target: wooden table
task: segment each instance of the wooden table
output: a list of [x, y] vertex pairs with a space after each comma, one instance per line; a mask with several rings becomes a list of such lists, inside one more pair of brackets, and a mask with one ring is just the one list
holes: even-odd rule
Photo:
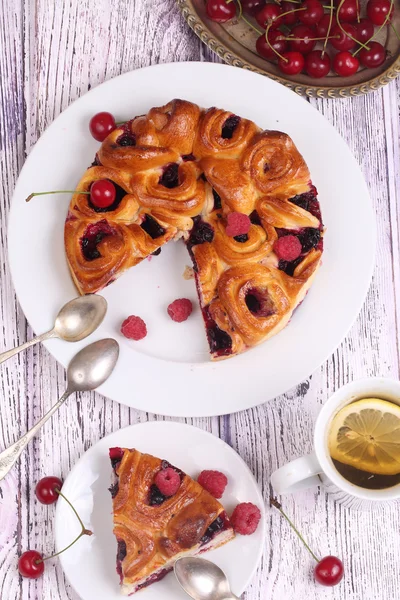
[[[1, 350], [19, 344], [33, 336], [15, 297], [7, 261], [7, 217], [15, 182], [26, 157], [39, 136], [61, 111], [92, 87], [123, 72], [156, 63], [193, 60], [218, 60], [187, 27], [173, 0], [75, 0], [52, 2], [45, 0], [0, 2], [0, 50], [1, 130], [0, 134], [1, 190], [0, 218], [1, 312]], [[266, 405], [224, 418], [186, 419], [224, 439], [236, 449], [253, 471], [268, 503], [270, 473], [283, 463], [311, 450], [313, 423], [322, 403], [341, 385], [354, 378], [376, 375], [399, 377], [400, 270], [399, 261], [400, 178], [399, 173], [399, 81], [367, 96], [343, 100], [311, 100], [312, 104], [327, 117], [347, 141], [361, 165], [370, 189], [376, 213], [378, 232], [377, 262], [372, 285], [362, 312], [343, 343], [326, 363], [296, 388]], [[394, 600], [399, 597], [400, 565], [400, 513], [396, 506], [382, 508], [373, 513], [350, 511], [336, 504], [322, 491], [315, 490], [284, 498], [284, 505], [318, 555], [335, 554], [345, 560], [346, 580], [336, 589], [317, 587], [311, 578], [312, 559], [274, 508], [267, 510], [267, 535], [263, 560], [244, 597], [248, 600]], [[129, 424], [161, 418], [121, 406], [93, 393], [63, 408], [26, 451], [17, 467], [0, 485], [0, 600], [77, 600], [77, 596], [65, 580], [57, 560], [47, 565], [44, 577], [36, 581], [22, 580], [16, 570], [17, 556], [29, 547], [51, 554], [54, 543], [54, 507], [46, 507], [35, 501], [34, 484], [44, 475], [56, 474], [65, 477], [81, 454], [104, 435]], [[0, 446], [7, 446], [34, 424], [65, 388], [65, 372], [40, 345], [1, 366], [1, 401]], [[20, 241], [29, 253], [29, 239]]]

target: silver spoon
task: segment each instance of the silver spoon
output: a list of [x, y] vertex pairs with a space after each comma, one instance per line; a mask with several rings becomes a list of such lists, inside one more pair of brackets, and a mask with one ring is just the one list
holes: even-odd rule
[[73, 342], [80, 341], [96, 330], [103, 320], [107, 310], [107, 301], [101, 296], [92, 294], [75, 298], [63, 306], [57, 315], [53, 329], [34, 338], [15, 348], [0, 354], [0, 363], [4, 362], [21, 351], [39, 342], [52, 338], [60, 338], [66, 341]]
[[174, 570], [177, 579], [184, 591], [195, 600], [240, 600], [231, 592], [229, 583], [225, 574], [216, 564], [201, 558], [195, 557], [184, 557], [175, 561]]
[[10, 470], [17, 460], [29, 442], [38, 432], [46, 422], [61, 406], [72, 393], [80, 391], [90, 391], [95, 389], [105, 382], [112, 372], [118, 359], [119, 353], [119, 346], [116, 340], [110, 338], [97, 341], [87, 346], [77, 353], [72, 359], [67, 370], [67, 388], [65, 392], [55, 405], [46, 413], [44, 417], [23, 436], [8, 448], [0, 453], [0, 480], [2, 480]]

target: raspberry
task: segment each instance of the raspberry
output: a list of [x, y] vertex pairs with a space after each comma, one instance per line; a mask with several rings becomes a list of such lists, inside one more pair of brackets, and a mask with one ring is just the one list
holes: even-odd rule
[[155, 478], [155, 483], [158, 488], [163, 495], [169, 497], [174, 495], [178, 490], [181, 484], [181, 480], [179, 475], [171, 466], [158, 472]]
[[218, 499], [222, 497], [228, 482], [227, 477], [222, 473], [218, 471], [212, 470], [205, 470], [200, 473], [198, 479], [198, 483], [205, 489], [213, 496]]
[[296, 236], [292, 235], [286, 235], [288, 236], [281, 237], [277, 239], [274, 245], [274, 250], [280, 260], [282, 260], [290, 262], [296, 260], [301, 254], [302, 250], [302, 246], [299, 240]]
[[137, 341], [143, 339], [147, 334], [147, 328], [145, 323], [140, 317], [131, 315], [123, 321], [121, 328], [121, 332], [126, 338], [135, 340]]
[[235, 532], [244, 535], [248, 535], [253, 534], [256, 530], [261, 517], [261, 513], [258, 507], [253, 504], [248, 502], [249, 503], [241, 503], [237, 505], [230, 519], [232, 525]]
[[251, 225], [251, 221], [249, 217], [243, 213], [237, 212], [229, 213], [227, 219], [228, 224], [226, 228], [226, 234], [231, 237], [234, 237], [247, 234], [249, 231]]
[[176, 322], [182, 322], [186, 320], [191, 314], [193, 309], [191, 301], [189, 299], [181, 298], [183, 299], [178, 299], [172, 302], [168, 307], [167, 311], [172, 320]]

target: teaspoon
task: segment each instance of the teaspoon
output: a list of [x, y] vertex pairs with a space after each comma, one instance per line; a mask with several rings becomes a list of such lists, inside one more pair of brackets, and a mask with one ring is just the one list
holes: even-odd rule
[[225, 574], [216, 564], [201, 558], [195, 557], [184, 557], [175, 561], [174, 570], [177, 579], [184, 591], [195, 600], [240, 600], [231, 592], [229, 583]]
[[73, 299], [63, 306], [57, 315], [53, 329], [34, 338], [15, 348], [0, 354], [0, 363], [4, 362], [21, 351], [39, 342], [52, 338], [60, 338], [66, 341], [73, 342], [82, 340], [96, 330], [103, 320], [107, 310], [107, 302], [102, 296], [91, 294]]
[[119, 346], [116, 340], [109, 338], [97, 341], [87, 346], [77, 353], [72, 359], [67, 370], [67, 388], [65, 392], [55, 405], [46, 413], [44, 417], [23, 436], [16, 442], [0, 453], [0, 480], [2, 480], [10, 470], [17, 460], [29, 442], [38, 432], [46, 422], [61, 406], [69, 396], [75, 392], [90, 391], [95, 389], [105, 382], [112, 372], [118, 359], [119, 353]]

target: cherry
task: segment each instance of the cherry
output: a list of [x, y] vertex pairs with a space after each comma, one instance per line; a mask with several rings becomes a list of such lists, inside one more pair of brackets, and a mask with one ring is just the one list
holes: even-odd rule
[[273, 48], [280, 54], [286, 51], [287, 47], [287, 42], [284, 34], [277, 30], [269, 30], [268, 35], [268, 42], [264, 33], [257, 40], [256, 45], [256, 49], [259, 54], [263, 57], [267, 59], [271, 59], [278, 58], [277, 52], [274, 52]]
[[93, 182], [90, 188], [90, 199], [93, 205], [99, 208], [106, 208], [112, 205], [115, 200], [116, 194], [116, 189], [112, 182], [108, 180], [104, 179]]
[[306, 73], [310, 76], [314, 78], [320, 78], [325, 76], [329, 73], [331, 64], [330, 58], [326, 52], [324, 53], [319, 50], [314, 50], [308, 54], [305, 59], [305, 67]]
[[322, 5], [319, 0], [305, 0], [302, 5], [306, 9], [298, 12], [298, 18], [304, 25], [311, 26], [317, 24], [322, 18], [324, 14], [324, 10]]
[[314, 576], [316, 581], [322, 585], [327, 586], [334, 586], [338, 584], [342, 580], [344, 573], [344, 569], [342, 561], [338, 558], [334, 556], [326, 556], [320, 560], [317, 564], [314, 569]]
[[284, 24], [289, 25], [294, 25], [298, 20], [298, 12], [294, 11], [292, 2], [291, 2], [284, 0], [281, 3], [281, 5], [284, 16], [281, 19]]
[[344, 0], [343, 4], [340, 5], [338, 9], [337, 15], [340, 22], [351, 22], [356, 21], [359, 13], [359, 9], [358, 5], [357, 0]]
[[60, 491], [62, 487], [63, 483], [59, 478], [53, 476], [49, 476], [43, 478], [37, 483], [35, 491], [38, 500], [43, 504], [47, 505], [55, 503], [59, 499], [59, 494], [56, 490]]
[[92, 117], [89, 123], [89, 127], [91, 134], [96, 140], [101, 142], [105, 140], [109, 133], [116, 129], [116, 123], [114, 118], [112, 114], [108, 112], [99, 112]]
[[[330, 14], [325, 14], [316, 26], [316, 32], [318, 37], [325, 37], [328, 33], [331, 35], [332, 30], [337, 24], [337, 20], [335, 15], [332, 15], [332, 20]], [[329, 26], [330, 22], [331, 24], [330, 29]]]
[[314, 568], [314, 576], [316, 581], [322, 585], [329, 586], [337, 585], [342, 580], [344, 573], [344, 569], [342, 561], [338, 558], [334, 556], [327, 556], [319, 560], [298, 530], [282, 508], [282, 505], [278, 502], [276, 498], [270, 497], [270, 505], [276, 508], [286, 520], [294, 531], [317, 564]]
[[266, 28], [269, 24], [270, 28], [277, 28], [280, 24], [278, 18], [282, 12], [281, 7], [276, 4], [266, 4], [256, 15], [256, 19], [258, 23], [261, 27]]
[[224, 0], [207, 0], [206, 7], [206, 11], [209, 18], [214, 21], [219, 23], [223, 23], [235, 17], [236, 13], [236, 7], [234, 1], [227, 2]]
[[283, 57], [278, 59], [278, 66], [283, 73], [287, 75], [295, 75], [299, 73], [303, 70], [305, 62], [304, 56], [300, 52], [294, 51], [288, 51], [281, 56]]
[[352, 36], [354, 39], [356, 35], [356, 31], [352, 24], [346, 23], [342, 24], [342, 30], [337, 24], [332, 30], [332, 36], [335, 36], [330, 40], [332, 46], [337, 50], [343, 51], [352, 49], [356, 43], [350, 36]]
[[265, 2], [264, 0], [241, 0], [242, 9], [244, 13], [253, 16], [264, 6]]
[[313, 38], [315, 38], [315, 31], [309, 27], [303, 24], [299, 24], [292, 29], [292, 35], [294, 39], [290, 41], [290, 49], [293, 51], [299, 52], [303, 54], [306, 54], [315, 48], [316, 42]]
[[393, 3], [389, 0], [370, 0], [367, 4], [367, 15], [374, 25], [380, 26], [391, 21], [393, 14]]
[[338, 75], [346, 77], [352, 75], [356, 73], [359, 67], [359, 60], [348, 51], [340, 51], [333, 59], [333, 69]]
[[30, 550], [23, 553], [20, 557], [18, 561], [18, 569], [22, 577], [33, 579], [37, 579], [43, 574], [44, 570], [44, 563], [42, 555], [38, 552], [34, 550]]
[[359, 23], [354, 24], [356, 32], [355, 37], [359, 42], [364, 43], [368, 41], [373, 37], [374, 33], [374, 26], [372, 22], [366, 18], [362, 18]]
[[372, 68], [377, 67], [384, 63], [386, 59], [386, 52], [384, 47], [380, 43], [373, 41], [368, 43], [369, 51], [365, 48], [361, 48], [359, 53], [359, 57], [360, 63], [364, 66], [368, 68]]

